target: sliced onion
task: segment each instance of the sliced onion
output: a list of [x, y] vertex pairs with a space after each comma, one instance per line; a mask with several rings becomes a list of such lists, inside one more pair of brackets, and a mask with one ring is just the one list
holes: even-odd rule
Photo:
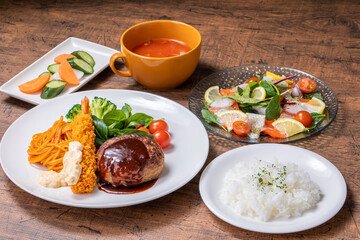
[[303, 96], [301, 91], [298, 85], [296, 84], [294, 88], [292, 89], [291, 94], [293, 97], [301, 97]]

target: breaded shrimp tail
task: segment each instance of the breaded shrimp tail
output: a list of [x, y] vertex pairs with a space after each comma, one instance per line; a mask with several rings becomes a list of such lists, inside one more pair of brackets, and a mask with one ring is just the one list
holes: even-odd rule
[[78, 141], [83, 145], [83, 154], [81, 163], [82, 171], [79, 180], [76, 184], [71, 186], [72, 192], [77, 193], [91, 193], [96, 184], [96, 175], [97, 165], [95, 157], [95, 150], [96, 152], [95, 143], [95, 137], [94, 128], [90, 114], [91, 111], [89, 105], [89, 101], [87, 97], [82, 100], [81, 107], [82, 113], [76, 116], [71, 124], [73, 140]]

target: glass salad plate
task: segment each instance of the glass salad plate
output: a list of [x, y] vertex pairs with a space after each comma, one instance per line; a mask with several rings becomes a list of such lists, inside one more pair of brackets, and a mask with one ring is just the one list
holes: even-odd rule
[[[258, 65], [250, 65], [248, 66], [240, 66], [219, 71], [212, 74], [201, 80], [192, 90], [189, 99], [189, 108], [200, 120], [206, 128], [207, 130], [216, 135], [233, 141], [247, 143], [289, 143], [304, 139], [315, 135], [319, 133], [331, 124], [332, 121], [334, 120], [338, 110], [338, 105], [336, 97], [333, 91], [322, 81], [318, 78], [305, 72], [291, 68], [278, 66]], [[248, 79], [255, 76], [257, 74], [262, 75], [267, 71], [268, 71], [278, 75], [284, 75], [287, 77], [293, 75], [297, 76], [291, 79], [297, 81], [301, 78], [309, 78], [317, 82], [316, 91], [322, 94], [326, 107], [326, 116], [325, 120], [310, 132], [303, 132], [287, 138], [274, 138], [267, 135], [260, 135], [260, 138], [256, 139], [251, 139], [246, 136], [238, 136], [233, 131], [228, 132], [215, 125], [207, 123], [202, 116], [201, 110], [206, 108], [204, 97], [205, 91], [210, 87], [218, 85], [221, 88], [229, 88], [244, 83]]]
[[[53, 99], [46, 103], [37, 106], [28, 111], [15, 121], [7, 130], [2, 139], [0, 147], [0, 162], [5, 173], [14, 183], [28, 193], [45, 200], [69, 206], [89, 208], [107, 208], [128, 206], [146, 202], [162, 197], [182, 187], [194, 177], [202, 168], [207, 158], [209, 146], [209, 142], [207, 132], [199, 120], [188, 109], [177, 103], [166, 98], [152, 94], [142, 92], [126, 90], [95, 90], [79, 92]], [[165, 160], [165, 166], [154, 186], [142, 192], [122, 195], [105, 193], [96, 187], [90, 194], [72, 194], [70, 187], [63, 187], [55, 189], [42, 187], [37, 182], [37, 175], [47, 168], [33, 165], [28, 162], [27, 150], [33, 135], [45, 131], [52, 126], [55, 121], [64, 116], [73, 105], [79, 103], [86, 95], [90, 101], [96, 96], [108, 99], [119, 107], [126, 103], [130, 105], [133, 113], [144, 113], [158, 119], [164, 118], [168, 124], [171, 137], [171, 145], [164, 150]]]

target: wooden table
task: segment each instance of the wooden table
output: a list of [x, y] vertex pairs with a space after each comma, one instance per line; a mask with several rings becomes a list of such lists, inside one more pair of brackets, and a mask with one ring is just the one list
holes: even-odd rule
[[[139, 90], [167, 97], [187, 107], [190, 91], [198, 81], [216, 71], [239, 65], [262, 64], [285, 66], [303, 70], [325, 81], [336, 94], [339, 102], [339, 109], [336, 119], [327, 129], [317, 136], [291, 144], [311, 150], [330, 160], [340, 171], [346, 180], [348, 189], [346, 202], [338, 214], [327, 222], [311, 230], [291, 234], [277, 235], [257, 233], [237, 228], [221, 220], [209, 211], [201, 199], [198, 188], [200, 173], [181, 189], [159, 199], [135, 206], [111, 209], [84, 209], [64, 206], [42, 200], [25, 192], [12, 183], [1, 169], [0, 174], [0, 239], [236, 239], [289, 239], [298, 238], [337, 239], [359, 239], [360, 209], [360, 171], [359, 156], [360, 126], [359, 122], [360, 90], [360, 5], [358, 1], [284, 1], [279, 0], [269, 1], [152, 1], [61, 1], [5, 1], [0, 1], [0, 84], [4, 83], [70, 36], [81, 38], [120, 50], [119, 39], [124, 30], [133, 25], [147, 20], [171, 19], [185, 22], [194, 26], [201, 32], [203, 39], [200, 63], [194, 74], [185, 84], [171, 91], [155, 91], [146, 89], [130, 78], [119, 77], [107, 68], [80, 90], [106, 89], [110, 88]], [[0, 134], [3, 135], [12, 122], [34, 106], [0, 93], [0, 107], [1, 113]], [[222, 140], [209, 133], [210, 149], [205, 166], [222, 153], [236, 147], [245, 145]]]

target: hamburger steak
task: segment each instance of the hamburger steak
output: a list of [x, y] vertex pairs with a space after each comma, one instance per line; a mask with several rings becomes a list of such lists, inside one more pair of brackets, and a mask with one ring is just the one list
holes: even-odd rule
[[108, 183], [114, 185], [126, 185], [142, 183], [158, 178], [164, 166], [164, 154], [159, 144], [154, 140], [146, 135], [134, 134], [127, 134], [119, 137], [115, 137], [108, 140], [100, 147], [97, 154], [100, 179], [103, 183]]

